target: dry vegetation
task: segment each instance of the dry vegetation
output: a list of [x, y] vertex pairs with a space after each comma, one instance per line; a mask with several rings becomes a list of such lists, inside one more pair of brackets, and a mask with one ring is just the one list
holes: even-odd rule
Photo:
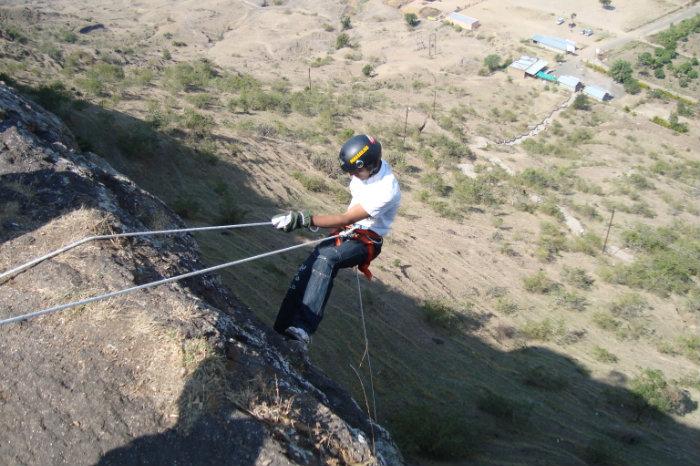
[[[553, 464], [569, 463], [572, 455], [597, 464], [670, 464], [682, 457], [700, 458], [696, 446], [673, 444], [679, 455], [671, 459], [656, 449], [656, 440], [628, 444], [614, 431], [620, 422], [641, 436], [695, 436], [700, 425], [699, 410], [680, 410], [685, 395], [698, 401], [700, 298], [699, 108], [662, 92], [647, 91], [563, 111], [548, 129], [514, 147], [498, 143], [525, 133], [570, 96], [565, 90], [534, 80], [513, 79], [496, 69], [486, 77], [478, 74], [490, 49], [505, 58], [540, 52], [521, 42], [527, 25], [552, 29], [553, 13], [540, 2], [479, 3], [468, 13], [494, 21], [477, 32], [462, 31], [424, 19], [408, 30], [402, 12], [381, 3], [329, 2], [318, 10], [303, 1], [246, 8], [237, 25], [193, 19], [201, 31], [189, 32], [179, 20], [117, 21], [115, 9], [72, 15], [68, 1], [59, 8], [62, 14], [36, 23], [25, 9], [2, 10], [2, 77], [66, 120], [84, 149], [99, 153], [194, 224], [260, 221], [288, 206], [328, 212], [344, 208], [346, 179], [338, 173], [334, 159], [338, 144], [355, 132], [371, 132], [381, 140], [387, 158], [400, 176], [405, 199], [396, 226], [374, 268], [378, 280], [364, 287], [382, 423], [387, 421], [408, 454], [439, 459], [476, 459], [488, 465], [512, 461], [525, 449]], [[314, 361], [360, 396], [355, 376], [344, 361], [360, 359], [362, 347], [353, 276], [341, 273], [311, 355]], [[269, 324], [302, 253], [223, 272], [235, 292]], [[198, 238], [211, 264], [284, 246], [293, 239], [271, 231], [244, 232]], [[293, 404], [267, 385], [265, 399], [250, 411], [264, 419], [281, 419]], [[264, 34], [277, 22], [310, 26], [298, 40]], [[629, 2], [619, 1], [616, 33], [641, 23]], [[184, 368], [210, 355], [200, 342], [192, 341], [181, 351]], [[88, 14], [115, 26], [88, 35], [76, 34]], [[651, 122], [656, 115], [667, 119], [675, 112], [688, 131], [680, 134]], [[506, 23], [487, 7], [523, 15], [524, 27]], [[432, 31], [439, 37], [438, 55], [430, 60], [425, 46]], [[583, 234], [571, 232], [563, 208], [582, 222]], [[244, 406], [257, 395], [244, 388], [234, 401]], [[668, 413], [663, 429], [647, 419], [652, 413]], [[615, 214], [606, 255], [602, 251], [612, 210]], [[579, 14], [599, 5], [577, 2]], [[622, 374], [626, 384], [608, 382], [612, 374]], [[691, 54], [694, 41], [680, 48]]]

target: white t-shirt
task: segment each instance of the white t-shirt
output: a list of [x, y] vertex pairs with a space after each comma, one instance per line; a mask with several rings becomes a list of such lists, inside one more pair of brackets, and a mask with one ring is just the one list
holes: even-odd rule
[[382, 161], [380, 169], [377, 173], [366, 180], [361, 180], [356, 177], [352, 177], [349, 186], [352, 197], [349, 208], [359, 204], [371, 216], [353, 224], [353, 226], [372, 230], [382, 236], [388, 234], [399, 207], [401, 196], [399, 184], [387, 162]]

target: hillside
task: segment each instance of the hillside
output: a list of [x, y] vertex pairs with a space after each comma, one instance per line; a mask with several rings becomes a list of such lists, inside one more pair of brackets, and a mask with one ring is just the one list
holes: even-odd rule
[[[348, 394], [284, 345], [223, 287], [217, 277], [206, 276], [68, 310], [60, 314], [1, 327], [0, 425], [3, 433], [0, 455], [7, 464], [123, 464], [127, 463], [248, 464], [345, 464], [361, 462], [403, 464], [386, 431], [371, 423]], [[93, 153], [77, 151], [73, 137], [57, 118], [0, 84], [2, 158], [0, 162], [0, 190], [3, 200], [0, 260], [3, 270], [89, 234], [184, 227], [180, 220], [158, 199], [142, 190]], [[203, 268], [196, 242], [189, 235], [108, 241], [84, 246], [24, 272], [0, 285], [0, 317], [7, 317]]]
[[[550, 1], [405, 2], [305, 1], [96, 2], [87, 6], [68, 0], [45, 3], [14, 2], [0, 11], [3, 36], [0, 72], [26, 95], [55, 112], [73, 132], [80, 149], [93, 152], [167, 204], [191, 226], [262, 221], [287, 208], [304, 208], [320, 213], [340, 212], [347, 204], [346, 180], [334, 162], [339, 145], [351, 134], [369, 132], [382, 141], [385, 156], [400, 178], [404, 197], [398, 220], [374, 268], [376, 281], [362, 282], [379, 415], [409, 460], [417, 464], [699, 464], [700, 394], [700, 151], [700, 112], [695, 80], [682, 88], [681, 64], [699, 50], [700, 34], [687, 33], [662, 80], [638, 62], [636, 53], [658, 46], [659, 33], [698, 13], [699, 5], [680, 1], [620, 0], [608, 11], [597, 2], [575, 0], [566, 9]], [[364, 398], [354, 369], [364, 350], [354, 272], [340, 272], [324, 320], [312, 346], [311, 361], [360, 400]], [[223, 271], [217, 276], [264, 323], [270, 326], [291, 277], [306, 253], [301, 251]], [[204, 263], [212, 265], [279, 248], [314, 235], [291, 236], [265, 229], [236, 231], [228, 235], [196, 235]], [[577, 101], [564, 87], [509, 72], [502, 63], [523, 55], [544, 58], [555, 73], [576, 75], [613, 93], [611, 102]], [[558, 35], [577, 41], [577, 54], [564, 56], [535, 46], [529, 38], [535, 33]], [[633, 76], [645, 85], [632, 93], [607, 72], [620, 57], [631, 61]], [[430, 19], [458, 9], [481, 20], [480, 29], [467, 31]], [[577, 13], [574, 29], [554, 20]], [[409, 27], [403, 14], [416, 11], [418, 23]], [[80, 28], [98, 24], [104, 26], [83, 34]], [[582, 36], [581, 28], [594, 28], [593, 36]]]

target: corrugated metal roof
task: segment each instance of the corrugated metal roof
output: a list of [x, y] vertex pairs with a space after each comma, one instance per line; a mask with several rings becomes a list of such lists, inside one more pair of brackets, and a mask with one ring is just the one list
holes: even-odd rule
[[604, 89], [597, 86], [591, 85], [587, 85], [584, 89], [584, 93], [601, 101], [603, 101], [606, 95], [613, 96], [608, 91]]
[[538, 72], [547, 67], [548, 63], [547, 61], [540, 59], [537, 60], [537, 61], [525, 70], [525, 73], [532, 75], [534, 75]]
[[524, 71], [538, 61], [538, 59], [534, 57], [525, 56], [521, 56], [518, 60], [514, 61], [510, 66], [511, 67], [520, 70]]
[[538, 71], [535, 76], [538, 78], [551, 82], [556, 82], [557, 80], [556, 76], [555, 76], [544, 71]]
[[555, 37], [536, 34], [532, 36], [532, 40], [541, 44], [564, 51], [569, 51], [573, 52], [576, 48], [576, 43], [570, 40]]
[[453, 12], [448, 15], [448, 18], [458, 21], [463, 22], [468, 24], [472, 24], [478, 22], [478, 19], [460, 14], [455, 12]]
[[558, 82], [559, 82], [564, 85], [568, 86], [575, 89], [579, 84], [582, 81], [578, 78], [573, 76], [565, 75], [563, 75], [558, 77]]

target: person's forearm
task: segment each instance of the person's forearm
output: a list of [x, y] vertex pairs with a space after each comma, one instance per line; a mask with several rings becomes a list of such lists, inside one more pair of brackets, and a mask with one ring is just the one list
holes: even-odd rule
[[348, 209], [345, 213], [332, 215], [312, 215], [312, 225], [324, 228], [334, 228], [346, 226], [354, 223], [358, 221], [369, 217], [369, 215], [358, 203]]
[[348, 218], [347, 214], [341, 214], [337, 215], [312, 215], [312, 225], [315, 226], [325, 228], [331, 228], [342, 227], [352, 223]]

